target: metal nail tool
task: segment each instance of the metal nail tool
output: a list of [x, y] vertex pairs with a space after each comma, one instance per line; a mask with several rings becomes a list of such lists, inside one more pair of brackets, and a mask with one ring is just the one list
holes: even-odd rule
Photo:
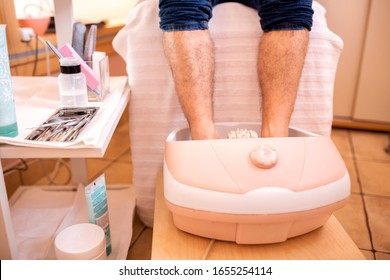
[[74, 141], [93, 118], [96, 114], [99, 108], [100, 107], [78, 107], [76, 108], [61, 108], [56, 111], [50, 118], [40, 125], [36, 126], [34, 130], [26, 137], [26, 140], [38, 141], [53, 142], [69, 142]]

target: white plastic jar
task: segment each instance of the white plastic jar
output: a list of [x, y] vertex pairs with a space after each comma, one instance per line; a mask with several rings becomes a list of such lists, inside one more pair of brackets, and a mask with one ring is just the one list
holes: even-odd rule
[[61, 107], [72, 107], [83, 106], [87, 105], [88, 99], [88, 95], [86, 79], [85, 75], [81, 71], [80, 61], [76, 58], [70, 57], [65, 57], [60, 59], [60, 73], [58, 77], [59, 90], [60, 96], [60, 103]]
[[103, 260], [107, 259], [106, 252], [106, 244], [104, 231], [99, 225], [88, 223], [82, 223], [70, 226], [61, 231], [55, 238], [55, 252], [57, 259], [62, 260]]

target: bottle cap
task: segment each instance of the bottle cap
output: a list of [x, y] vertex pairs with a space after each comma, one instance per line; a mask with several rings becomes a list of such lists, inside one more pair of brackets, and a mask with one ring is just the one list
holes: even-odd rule
[[60, 72], [64, 74], [74, 74], [79, 73], [81, 72], [81, 68], [80, 64], [81, 64], [78, 58], [70, 57], [65, 57], [60, 59]]

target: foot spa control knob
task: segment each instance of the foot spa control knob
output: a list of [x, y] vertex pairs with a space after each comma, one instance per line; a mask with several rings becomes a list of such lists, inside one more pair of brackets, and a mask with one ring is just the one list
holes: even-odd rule
[[250, 153], [250, 158], [252, 162], [255, 166], [260, 168], [267, 169], [274, 167], [277, 163], [278, 159], [278, 156], [276, 150], [266, 145], [260, 145], [255, 147], [254, 147], [252, 151]]

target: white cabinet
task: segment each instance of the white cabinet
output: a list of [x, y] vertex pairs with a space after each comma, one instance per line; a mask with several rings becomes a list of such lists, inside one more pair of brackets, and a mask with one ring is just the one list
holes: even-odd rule
[[390, 1], [386, 0], [373, 0], [371, 3], [365, 43], [363, 53], [360, 72], [360, 76], [357, 89], [355, 106], [353, 113], [353, 118], [359, 120], [367, 121], [390, 122], [390, 16]]
[[338, 1], [328, 0], [316, 0], [326, 8], [329, 28], [344, 40], [344, 49], [341, 55], [337, 72], [335, 84], [334, 109], [335, 120], [344, 120], [347, 126], [358, 122], [368, 129], [371, 123], [374, 129], [381, 125], [380, 130], [389, 130], [390, 126], [390, 19], [390, 0], [342, 0]]

